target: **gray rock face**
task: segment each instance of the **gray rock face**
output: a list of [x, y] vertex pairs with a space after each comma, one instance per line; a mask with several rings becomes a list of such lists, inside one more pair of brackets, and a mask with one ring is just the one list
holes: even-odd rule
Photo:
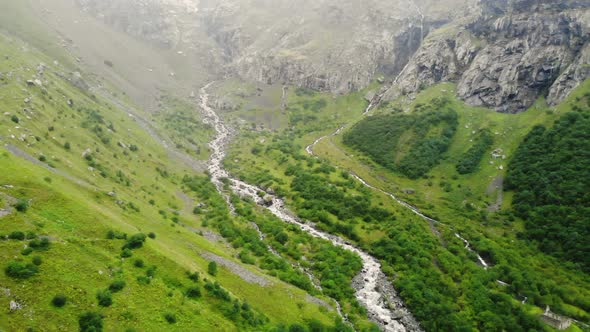
[[551, 87], [547, 100], [554, 105], [560, 102], [574, 89], [582, 82], [586, 79], [590, 77], [590, 44], [586, 43], [579, 55], [565, 70], [557, 79]]
[[106, 23], [131, 35], [182, 55], [196, 56], [209, 64], [206, 69], [213, 78], [240, 77], [246, 80], [272, 84], [287, 84], [336, 93], [345, 93], [365, 88], [377, 75], [394, 76], [404, 69], [393, 87], [383, 98], [388, 101], [404, 94], [414, 95], [423, 88], [442, 81], [456, 82], [458, 96], [473, 105], [489, 107], [501, 112], [519, 112], [525, 110], [541, 95], [546, 95], [549, 103], [557, 103], [590, 74], [588, 68], [590, 25], [590, 3], [586, 0], [391, 0], [321, 0], [128, 0], [76, 0], [82, 9]]
[[222, 66], [210, 66], [214, 76], [238, 76], [247, 80], [269, 83], [285, 83], [325, 91], [346, 93], [366, 87], [377, 74], [395, 75], [402, 69], [428, 32], [471, 9], [477, 0], [445, 0], [444, 4], [437, 0], [321, 0], [182, 0], [76, 0], [82, 9], [117, 29], [161, 47], [177, 50], [181, 47], [201, 50]]
[[196, 4], [191, 1], [157, 0], [137, 0], [129, 1], [107, 0], [76, 0], [83, 11], [87, 12], [108, 24], [131, 35], [144, 39], [162, 47], [174, 47], [176, 42], [179, 38], [182, 30], [179, 24], [179, 19], [196, 13]]
[[[484, 2], [480, 16], [469, 24], [457, 25], [442, 33], [434, 34], [423, 44], [400, 77], [398, 86], [387, 92], [385, 99], [392, 99], [404, 94], [414, 95], [422, 88], [443, 81], [450, 81], [458, 83], [457, 95], [471, 105], [488, 107], [500, 112], [516, 113], [527, 109], [540, 95], [547, 94], [549, 104], [554, 104], [562, 100], [582, 81], [590, 76], [588, 65], [590, 53], [590, 4], [571, 2], [572, 9], [557, 11], [555, 6], [563, 7], [565, 2], [523, 1], [509, 3], [490, 1]], [[489, 13], [501, 13], [494, 16]]]

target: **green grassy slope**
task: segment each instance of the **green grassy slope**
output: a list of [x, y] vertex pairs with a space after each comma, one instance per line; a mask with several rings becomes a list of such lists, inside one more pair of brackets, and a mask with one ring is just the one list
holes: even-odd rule
[[[0, 221], [0, 283], [3, 289], [0, 298], [0, 330], [23, 330], [29, 327], [41, 330], [77, 330], [79, 316], [86, 311], [102, 313], [105, 330], [157, 330], [266, 330], [278, 325], [315, 320], [328, 325], [333, 324], [335, 312], [320, 305], [304, 291], [270, 276], [254, 266], [243, 264], [237, 259], [238, 251], [217, 240], [215, 232], [202, 226], [203, 218], [191, 212], [198, 203], [208, 204], [211, 197], [203, 197], [184, 187], [181, 176], [195, 174], [191, 167], [179, 162], [137, 122], [123, 110], [71, 81], [73, 68], [54, 63], [51, 58], [15, 38], [1, 35], [0, 42], [3, 52], [0, 61], [0, 142], [3, 146], [0, 155], [0, 203], [2, 210]], [[142, 248], [124, 252], [125, 239], [106, 239], [110, 230], [128, 235], [153, 233], [156, 239], [148, 238]], [[113, 304], [108, 307], [98, 306], [96, 295], [99, 290], [106, 290], [114, 280], [125, 280], [125, 289], [112, 295]], [[24, 280], [6, 269], [13, 263], [26, 265], [32, 262], [35, 256], [42, 257], [37, 274]], [[210, 257], [217, 257], [221, 261], [217, 275], [208, 275], [207, 268]], [[63, 294], [69, 299], [63, 308], [52, 307], [51, 300], [57, 294]], [[207, 290], [207, 282], [216, 281], [232, 295], [228, 298], [217, 290]], [[203, 127], [203, 132], [194, 132], [193, 139], [208, 140], [212, 132]], [[197, 287], [202, 294], [193, 300], [187, 296], [188, 287]], [[198, 283], [188, 278], [187, 271], [201, 274]], [[243, 275], [268, 280], [262, 284], [254, 283]], [[21, 309], [10, 312], [10, 301], [23, 305]], [[143, 259], [144, 267], [135, 267], [135, 259]], [[14, 206], [25, 206], [29, 208], [19, 213]], [[189, 103], [182, 102], [183, 112], [188, 112]], [[18, 232], [26, 234], [31, 238], [20, 240]], [[41, 75], [38, 69], [40, 63], [46, 64]], [[198, 121], [198, 113], [192, 113], [193, 121]], [[38, 246], [48, 240], [49, 248]], [[122, 94], [109, 90], [109, 96]], [[27, 84], [28, 79], [42, 82]], [[207, 158], [204, 152], [197, 158]]]

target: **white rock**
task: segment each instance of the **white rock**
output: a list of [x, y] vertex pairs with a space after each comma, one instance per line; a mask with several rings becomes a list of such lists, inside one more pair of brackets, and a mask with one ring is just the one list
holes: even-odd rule
[[10, 311], [14, 311], [22, 309], [22, 305], [15, 301], [10, 301], [9, 307], [10, 309]]

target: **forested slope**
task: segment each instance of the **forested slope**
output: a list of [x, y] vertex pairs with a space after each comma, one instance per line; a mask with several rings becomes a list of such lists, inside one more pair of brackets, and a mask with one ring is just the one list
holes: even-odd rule
[[541, 250], [563, 259], [578, 263], [586, 272], [590, 272], [590, 108], [590, 93], [586, 93], [574, 107], [574, 111], [565, 114], [550, 127], [540, 125], [533, 128], [519, 147], [509, 165], [507, 176], [507, 189], [515, 191], [513, 207], [517, 215], [527, 221], [524, 236], [537, 242]]
[[367, 154], [376, 162], [390, 169], [398, 172], [410, 178], [415, 179], [424, 175], [431, 169], [438, 164], [443, 153], [447, 151], [458, 124], [456, 112], [450, 107], [448, 99], [442, 97], [434, 100], [430, 103], [417, 105], [411, 114], [397, 114], [375, 115], [360, 122], [344, 135], [344, 143]]

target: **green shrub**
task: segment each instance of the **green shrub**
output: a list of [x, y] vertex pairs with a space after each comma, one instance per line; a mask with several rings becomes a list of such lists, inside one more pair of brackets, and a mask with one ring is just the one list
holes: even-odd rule
[[98, 290], [96, 297], [100, 306], [107, 307], [111, 306], [113, 302], [112, 299], [112, 293], [108, 290], [100, 290], [99, 292]]
[[303, 326], [299, 324], [295, 323], [296, 324], [292, 324], [289, 328], [289, 332], [306, 332], [306, 328]]
[[463, 174], [467, 174], [475, 172], [480, 164], [482, 159], [487, 151], [492, 146], [493, 142], [493, 138], [488, 129], [483, 130], [476, 140], [473, 146], [465, 153], [461, 156], [461, 160], [459, 162], [456, 166], [458, 173]]
[[34, 265], [30, 263], [26, 264], [13, 261], [8, 264], [5, 269], [5, 272], [7, 276], [18, 279], [26, 279], [32, 277], [38, 273], [38, 268]]
[[213, 296], [217, 298], [221, 299], [225, 301], [231, 301], [231, 297], [228, 291], [221, 287], [218, 282], [213, 283], [209, 282], [208, 281], [205, 285], [205, 289]]
[[164, 316], [165, 320], [170, 324], [173, 324], [177, 322], [177, 319], [175, 314], [173, 313], [165, 313]]
[[137, 282], [142, 285], [146, 285], [151, 283], [151, 278], [150, 278], [146, 276], [138, 276], [137, 278]]
[[154, 239], [156, 238], [156, 234], [154, 232], [150, 232], [148, 235], [149, 238]]
[[142, 233], [138, 233], [130, 237], [127, 241], [123, 247], [123, 249], [137, 249], [142, 247], [146, 239], [146, 235]]
[[67, 143], [64, 143], [64, 149], [69, 150], [71, 149], [71, 144], [69, 142], [65, 142]]
[[199, 287], [197, 286], [190, 286], [186, 291], [186, 293], [185, 293], [187, 297], [195, 299], [196, 298], [200, 298], [201, 296], [201, 291]]
[[128, 258], [132, 256], [133, 254], [133, 253], [130, 249], [126, 248], [122, 250], [121, 255], [122, 258]]
[[18, 124], [20, 121], [21, 120], [17, 117], [19, 116], [13, 115], [11, 117], [11, 121]]
[[38, 160], [42, 162], [46, 162], [47, 160], [46, 156], [42, 155], [41, 154], [38, 158]]
[[20, 231], [12, 231], [8, 236], [9, 239], [16, 240], [21, 240], [21, 241], [25, 239], [25, 233], [24, 233]]
[[215, 276], [217, 273], [217, 263], [213, 261], [211, 261], [208, 265], [208, 273], [213, 276]]
[[134, 262], [134, 266], [138, 268], [143, 268], [144, 266], [144, 261], [141, 259], [135, 259]]
[[150, 266], [146, 271], [146, 276], [152, 278], [150, 277], [154, 277], [155, 275], [156, 269], [157, 271], [157, 266]]
[[29, 246], [35, 250], [46, 250], [49, 248], [50, 244], [50, 242], [48, 238], [44, 237], [45, 238], [31, 240], [29, 243]]
[[275, 237], [276, 240], [280, 243], [284, 245], [288, 240], [289, 239], [287, 234], [284, 232], [279, 232]]
[[123, 290], [126, 285], [125, 281], [121, 280], [116, 280], [110, 284], [109, 289], [112, 293], [116, 293], [122, 290]]
[[43, 261], [41, 257], [39, 256], [34, 256], [32, 259], [32, 263], [37, 266], [40, 266], [41, 265]]
[[192, 272], [194, 273], [188, 272], [187, 273], [188, 278], [194, 282], [198, 282], [200, 276], [198, 272]]
[[79, 322], [80, 332], [98, 332], [102, 331], [103, 327], [103, 316], [100, 314], [92, 312], [87, 312], [79, 317]]
[[113, 230], [109, 230], [106, 235], [106, 238], [109, 239], [127, 239], [127, 233], [117, 232]]
[[24, 199], [20, 199], [14, 206], [15, 209], [19, 212], [23, 212], [23, 213], [27, 211], [29, 207], [29, 205], [28, 201]]
[[21, 253], [23, 256], [27, 256], [33, 252], [33, 249], [31, 247], [27, 247], [22, 250], [21, 249]]
[[61, 294], [58, 294], [54, 296], [51, 303], [52, 303], [52, 305], [59, 308], [59, 307], [63, 307], [67, 302], [67, 298], [66, 296]]

